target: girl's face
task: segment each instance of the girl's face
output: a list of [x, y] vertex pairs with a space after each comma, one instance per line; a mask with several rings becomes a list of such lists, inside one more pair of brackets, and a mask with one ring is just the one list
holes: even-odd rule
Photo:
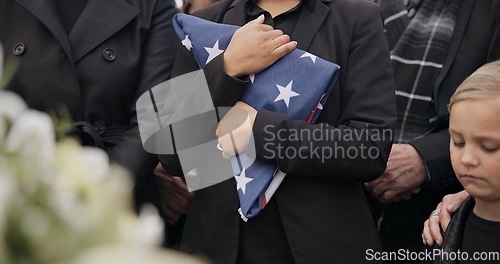
[[450, 142], [450, 151], [452, 166], [459, 180], [464, 187], [471, 195], [477, 199], [491, 202], [500, 201], [500, 95], [490, 99], [478, 100], [466, 100], [455, 103], [452, 107], [450, 114], [450, 124], [449, 129], [451, 137]]

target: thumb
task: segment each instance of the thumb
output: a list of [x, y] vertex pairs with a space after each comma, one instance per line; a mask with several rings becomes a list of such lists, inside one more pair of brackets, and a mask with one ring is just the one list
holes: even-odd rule
[[446, 208], [449, 213], [454, 213], [456, 210], [456, 206], [453, 204], [449, 204]]
[[261, 14], [260, 16], [253, 20], [248, 23], [250, 23], [255, 24], [253, 23], [258, 24], [263, 24], [265, 19], [264, 14]]

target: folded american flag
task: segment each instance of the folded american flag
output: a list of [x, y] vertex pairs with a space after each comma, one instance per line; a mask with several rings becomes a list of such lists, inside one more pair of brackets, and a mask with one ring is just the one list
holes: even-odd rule
[[[314, 124], [333, 87], [340, 66], [298, 49], [291, 52], [260, 73], [250, 76], [250, 81], [241, 100], [258, 110], [265, 109], [273, 112], [285, 114], [292, 120], [303, 120]], [[254, 217], [263, 209], [282, 181], [286, 174], [279, 170], [274, 162], [259, 160], [254, 161], [245, 154], [241, 153], [231, 159], [234, 176], [237, 182], [237, 189], [241, 206], [239, 212], [243, 220]], [[240, 27], [232, 25], [220, 24], [183, 14], [179, 14], [174, 17], [174, 28], [183, 45], [192, 52], [200, 68], [204, 68], [212, 59], [224, 52], [228, 45], [233, 34]]]

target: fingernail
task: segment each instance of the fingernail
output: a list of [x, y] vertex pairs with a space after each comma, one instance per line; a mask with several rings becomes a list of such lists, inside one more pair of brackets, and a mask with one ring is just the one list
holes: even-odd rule
[[455, 206], [454, 204], [451, 204], [447, 206], [447, 209], [450, 210], [454, 210]]

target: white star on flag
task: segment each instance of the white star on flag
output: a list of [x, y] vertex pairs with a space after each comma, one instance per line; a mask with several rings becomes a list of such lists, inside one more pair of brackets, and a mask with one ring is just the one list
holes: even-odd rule
[[189, 40], [189, 35], [186, 35], [184, 40], [181, 41], [182, 45], [184, 45], [190, 52], [191, 47], [192, 49], [192, 44], [190, 38]]
[[219, 45], [218, 41], [219, 41], [218, 39], [212, 48], [206, 47], [204, 47], [205, 49], [209, 54], [208, 58], [207, 59], [206, 64], [210, 63], [209, 62], [220, 54], [224, 52], [224, 50], [219, 49]]
[[253, 178], [250, 178], [246, 177], [245, 173], [245, 169], [247, 168], [243, 168], [243, 169], [239, 176], [235, 176], [237, 183], [237, 190], [241, 189], [243, 193], [244, 195], [246, 191], [246, 184], [253, 180]]
[[317, 57], [317, 56], [314, 55], [307, 52], [304, 53], [304, 54], [299, 57], [301, 58], [305, 58], [309, 57], [313, 62], [314, 64], [315, 62], [315, 61]]
[[249, 75], [250, 80], [253, 84], [255, 78], [255, 74], [250, 74], [252, 75]]
[[282, 100], [284, 101], [287, 107], [289, 107], [290, 98], [293, 97], [300, 95], [301, 94], [295, 93], [297, 92], [292, 91], [292, 86], [293, 80], [291, 80], [286, 86], [286, 87], [281, 86], [277, 84], [276, 85], [279, 90], [280, 94], [278, 95], [274, 101], [275, 102]]

